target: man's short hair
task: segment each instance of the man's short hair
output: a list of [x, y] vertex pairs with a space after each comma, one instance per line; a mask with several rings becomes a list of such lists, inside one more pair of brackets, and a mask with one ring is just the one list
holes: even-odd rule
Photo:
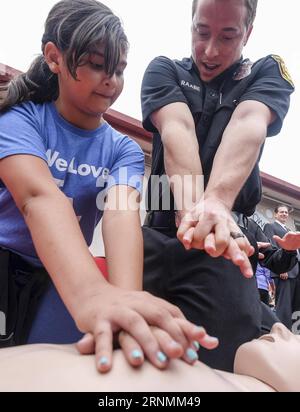
[[276, 206], [274, 210], [275, 215], [276, 214], [279, 213], [279, 209], [282, 208], [286, 208], [289, 213], [289, 207], [283, 204], [280, 205]]
[[[255, 19], [256, 15], [257, 6], [258, 0], [243, 0], [247, 10], [246, 26], [247, 28], [252, 25]], [[192, 7], [192, 17], [194, 17], [196, 11], [197, 3], [198, 5], [198, 0], [193, 0]]]

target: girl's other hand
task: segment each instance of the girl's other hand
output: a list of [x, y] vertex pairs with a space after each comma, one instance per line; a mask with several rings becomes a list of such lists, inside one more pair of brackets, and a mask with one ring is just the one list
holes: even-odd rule
[[101, 292], [88, 297], [82, 305], [81, 319], [77, 323], [79, 329], [88, 334], [77, 344], [78, 351], [83, 354], [95, 353], [98, 370], [103, 373], [108, 372], [112, 366], [113, 338], [115, 334], [121, 331], [120, 343], [130, 364], [135, 367], [141, 365], [146, 357], [152, 364], [161, 369], [167, 367], [169, 359], [183, 357], [191, 364], [191, 350], [190, 357], [186, 357], [186, 353], [193, 342], [198, 342], [209, 349], [217, 346], [218, 342], [209, 340], [205, 331], [186, 320], [181, 311], [175, 306], [146, 292], [126, 291], [108, 284], [102, 286]]

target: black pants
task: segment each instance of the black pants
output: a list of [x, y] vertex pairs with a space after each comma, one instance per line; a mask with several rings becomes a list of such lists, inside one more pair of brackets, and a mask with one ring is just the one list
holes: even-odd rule
[[261, 302], [262, 314], [261, 334], [261, 335], [268, 334], [269, 334], [274, 324], [280, 322], [280, 320], [276, 315], [269, 305], [267, 305], [263, 302]]
[[0, 248], [0, 314], [3, 321], [0, 325], [0, 347], [6, 347], [25, 344], [41, 297], [47, 288], [49, 281], [49, 276], [44, 268], [34, 268], [17, 255], [9, 251]]
[[258, 289], [259, 291], [261, 301], [267, 305], [269, 305], [269, 292], [267, 290], [263, 289]]
[[144, 273], [144, 288], [155, 295], [161, 297], [178, 306], [189, 320], [200, 326], [204, 326], [210, 335], [218, 337], [221, 343], [216, 350], [210, 351], [200, 348], [200, 360], [214, 368], [229, 371], [233, 370], [235, 352], [240, 345], [259, 336], [261, 323], [261, 305], [255, 279], [250, 280], [243, 277], [238, 267], [223, 258], [213, 259], [204, 252], [198, 250], [186, 251], [182, 245], [176, 238], [172, 238], [152, 228], [143, 227], [145, 250]]
[[[292, 329], [293, 320], [299, 320], [298, 312], [299, 315], [300, 307], [300, 276], [292, 279], [284, 280], [277, 278], [274, 279], [276, 288], [276, 295], [275, 299], [276, 305], [276, 313], [278, 317], [281, 321], [287, 328]], [[297, 316], [293, 319], [293, 315]]]

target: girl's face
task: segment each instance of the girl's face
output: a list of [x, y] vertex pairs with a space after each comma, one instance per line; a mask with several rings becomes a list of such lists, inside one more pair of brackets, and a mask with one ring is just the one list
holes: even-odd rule
[[57, 109], [64, 118], [76, 126], [85, 129], [94, 129], [98, 127], [102, 120], [102, 116], [116, 100], [122, 92], [124, 84], [124, 79], [123, 75], [127, 64], [127, 54], [122, 52], [118, 66], [111, 77], [104, 71], [104, 48], [101, 47], [85, 57], [76, 71], [77, 79], [75, 80], [70, 73], [61, 55], [59, 66], [60, 66], [58, 75], [59, 83], [59, 96], [56, 102]]

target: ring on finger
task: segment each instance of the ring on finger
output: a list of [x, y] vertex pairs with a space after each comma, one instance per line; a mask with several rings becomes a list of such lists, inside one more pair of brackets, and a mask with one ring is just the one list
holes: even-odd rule
[[237, 232], [230, 232], [230, 236], [235, 240], [242, 238], [245, 238], [245, 235], [243, 233]]

